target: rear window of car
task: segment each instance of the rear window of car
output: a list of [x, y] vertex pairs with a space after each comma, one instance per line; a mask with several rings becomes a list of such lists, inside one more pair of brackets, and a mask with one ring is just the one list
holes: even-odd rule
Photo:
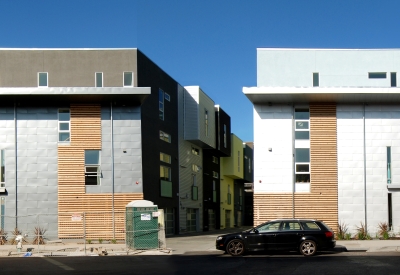
[[301, 222], [304, 229], [305, 230], [320, 230], [319, 226], [314, 222], [310, 222], [312, 221], [308, 222]]

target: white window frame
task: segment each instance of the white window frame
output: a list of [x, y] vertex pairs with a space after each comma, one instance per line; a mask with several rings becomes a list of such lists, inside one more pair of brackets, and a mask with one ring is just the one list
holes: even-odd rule
[[[91, 164], [93, 163], [86, 164], [86, 155], [85, 158], [85, 185], [89, 186], [93, 186], [100, 185], [101, 175], [101, 150], [85, 150], [85, 156], [87, 151], [97, 151], [98, 153], [98, 163], [96, 164]], [[86, 184], [86, 177], [97, 177], [97, 184], [95, 185], [90, 184]], [[87, 171], [90, 170], [92, 169], [90, 168], [96, 168], [96, 170], [95, 172], [91, 171]]]
[[[104, 87], [103, 74], [103, 72], [95, 72], [95, 87]], [[101, 76], [101, 86], [96, 85], [99, 83], [97, 83], [98, 81], [97, 82], [98, 78], [98, 74], [102, 75]]]
[[[48, 87], [48, 79], [49, 81], [48, 76], [48, 72], [38, 72], [37, 77], [37, 82], [38, 80], [37, 84], [38, 82], [38, 87], [42, 87], [44, 88]], [[40, 76], [41, 74], [45, 74], [46, 76], [46, 85], [40, 85]]]
[[215, 171], [213, 171], [213, 178], [217, 178], [218, 180], [219, 176], [219, 173]]
[[[160, 165], [160, 180], [171, 182], [172, 180], [171, 171], [171, 167], [169, 167], [164, 165]], [[168, 179], [165, 179], [161, 177], [161, 169], [165, 170], [164, 171], [164, 174], [167, 169], [168, 172]]]
[[170, 95], [169, 94], [165, 92], [164, 94], [165, 96], [165, 101], [166, 99], [169, 103], [170, 101]]
[[171, 164], [171, 156], [165, 153], [161, 152], [160, 153], [160, 161], [170, 164]]
[[165, 92], [161, 89], [159, 89], [159, 118], [162, 120], [164, 120], [165, 112], [165, 104], [164, 100], [165, 96]]
[[[134, 73], [131, 71], [124, 71], [123, 74], [123, 87], [133, 87], [134, 85]], [[125, 75], [127, 74], [130, 73], [132, 77], [132, 83], [129, 85], [125, 85]]]
[[159, 135], [160, 139], [166, 142], [171, 143], [171, 135], [160, 130], [159, 133]]
[[[69, 108], [62, 108], [58, 109], [58, 142], [61, 143], [70, 143], [71, 141], [71, 113]], [[60, 111], [62, 111], [63, 110], [68, 110], [69, 116], [69, 121], [60, 120], [59, 114], [60, 116]], [[68, 133], [69, 135], [69, 139], [67, 140], [60, 140], [60, 133]], [[60, 124], [68, 124], [68, 130], [61, 130]]]

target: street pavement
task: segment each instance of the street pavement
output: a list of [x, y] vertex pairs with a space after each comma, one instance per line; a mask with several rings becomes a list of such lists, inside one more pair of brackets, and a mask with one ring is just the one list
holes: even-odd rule
[[[191, 233], [167, 237], [166, 242], [166, 248], [159, 250], [134, 250], [128, 249], [124, 243], [110, 244], [111, 243], [93, 244], [84, 244], [81, 240], [77, 241], [65, 240], [61, 242], [53, 242], [42, 245], [25, 244], [19, 253], [15, 245], [0, 245], [0, 257], [23, 257], [31, 256], [35, 257], [52, 256], [86, 256], [137, 255], [172, 255], [195, 254], [199, 252], [206, 252], [212, 254], [223, 254], [223, 251], [216, 250], [215, 245], [215, 240], [218, 235], [244, 230], [245, 228], [217, 230], [208, 232]], [[338, 240], [336, 248], [334, 250], [338, 252], [400, 252], [400, 240]], [[27, 252], [31, 249], [31, 253]]]

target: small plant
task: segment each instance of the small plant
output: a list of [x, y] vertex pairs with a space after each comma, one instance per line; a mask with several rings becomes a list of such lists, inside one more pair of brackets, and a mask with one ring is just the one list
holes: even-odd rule
[[389, 226], [387, 222], [380, 222], [378, 225], [378, 233], [382, 238], [386, 240], [389, 239], [390, 235], [389, 237]]
[[0, 229], [0, 245], [2, 245], [6, 244], [7, 240], [7, 233], [3, 230], [5, 229]]
[[356, 230], [357, 232], [355, 238], [358, 240], [368, 240], [372, 239], [370, 235], [367, 232], [367, 231], [366, 227], [364, 223], [360, 222], [360, 226], [356, 226]]
[[92, 240], [91, 239], [87, 239], [87, 243], [90, 244], [92, 243]]
[[117, 242], [117, 240], [116, 239], [112, 239], [109, 241], [113, 244], [116, 244]]
[[46, 232], [48, 230], [40, 227], [35, 227], [34, 232], [34, 234], [35, 236], [33, 241], [32, 244], [45, 244], [45, 239], [44, 235]]
[[337, 238], [340, 240], [344, 240], [348, 231], [348, 229], [347, 225], [343, 222], [338, 224], [338, 231]]
[[103, 243], [103, 239], [101, 238], [98, 239], [99, 244], [102, 244]]
[[351, 233], [346, 233], [345, 236], [345, 240], [351, 240]]

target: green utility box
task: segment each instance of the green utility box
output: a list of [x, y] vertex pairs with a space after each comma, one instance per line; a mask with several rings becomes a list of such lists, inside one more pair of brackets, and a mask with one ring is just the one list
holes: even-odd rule
[[133, 201], [126, 206], [126, 244], [128, 248], [138, 250], [157, 249], [159, 245], [158, 236], [158, 209], [157, 205], [154, 205], [153, 202], [145, 200], [136, 200], [138, 201]]

